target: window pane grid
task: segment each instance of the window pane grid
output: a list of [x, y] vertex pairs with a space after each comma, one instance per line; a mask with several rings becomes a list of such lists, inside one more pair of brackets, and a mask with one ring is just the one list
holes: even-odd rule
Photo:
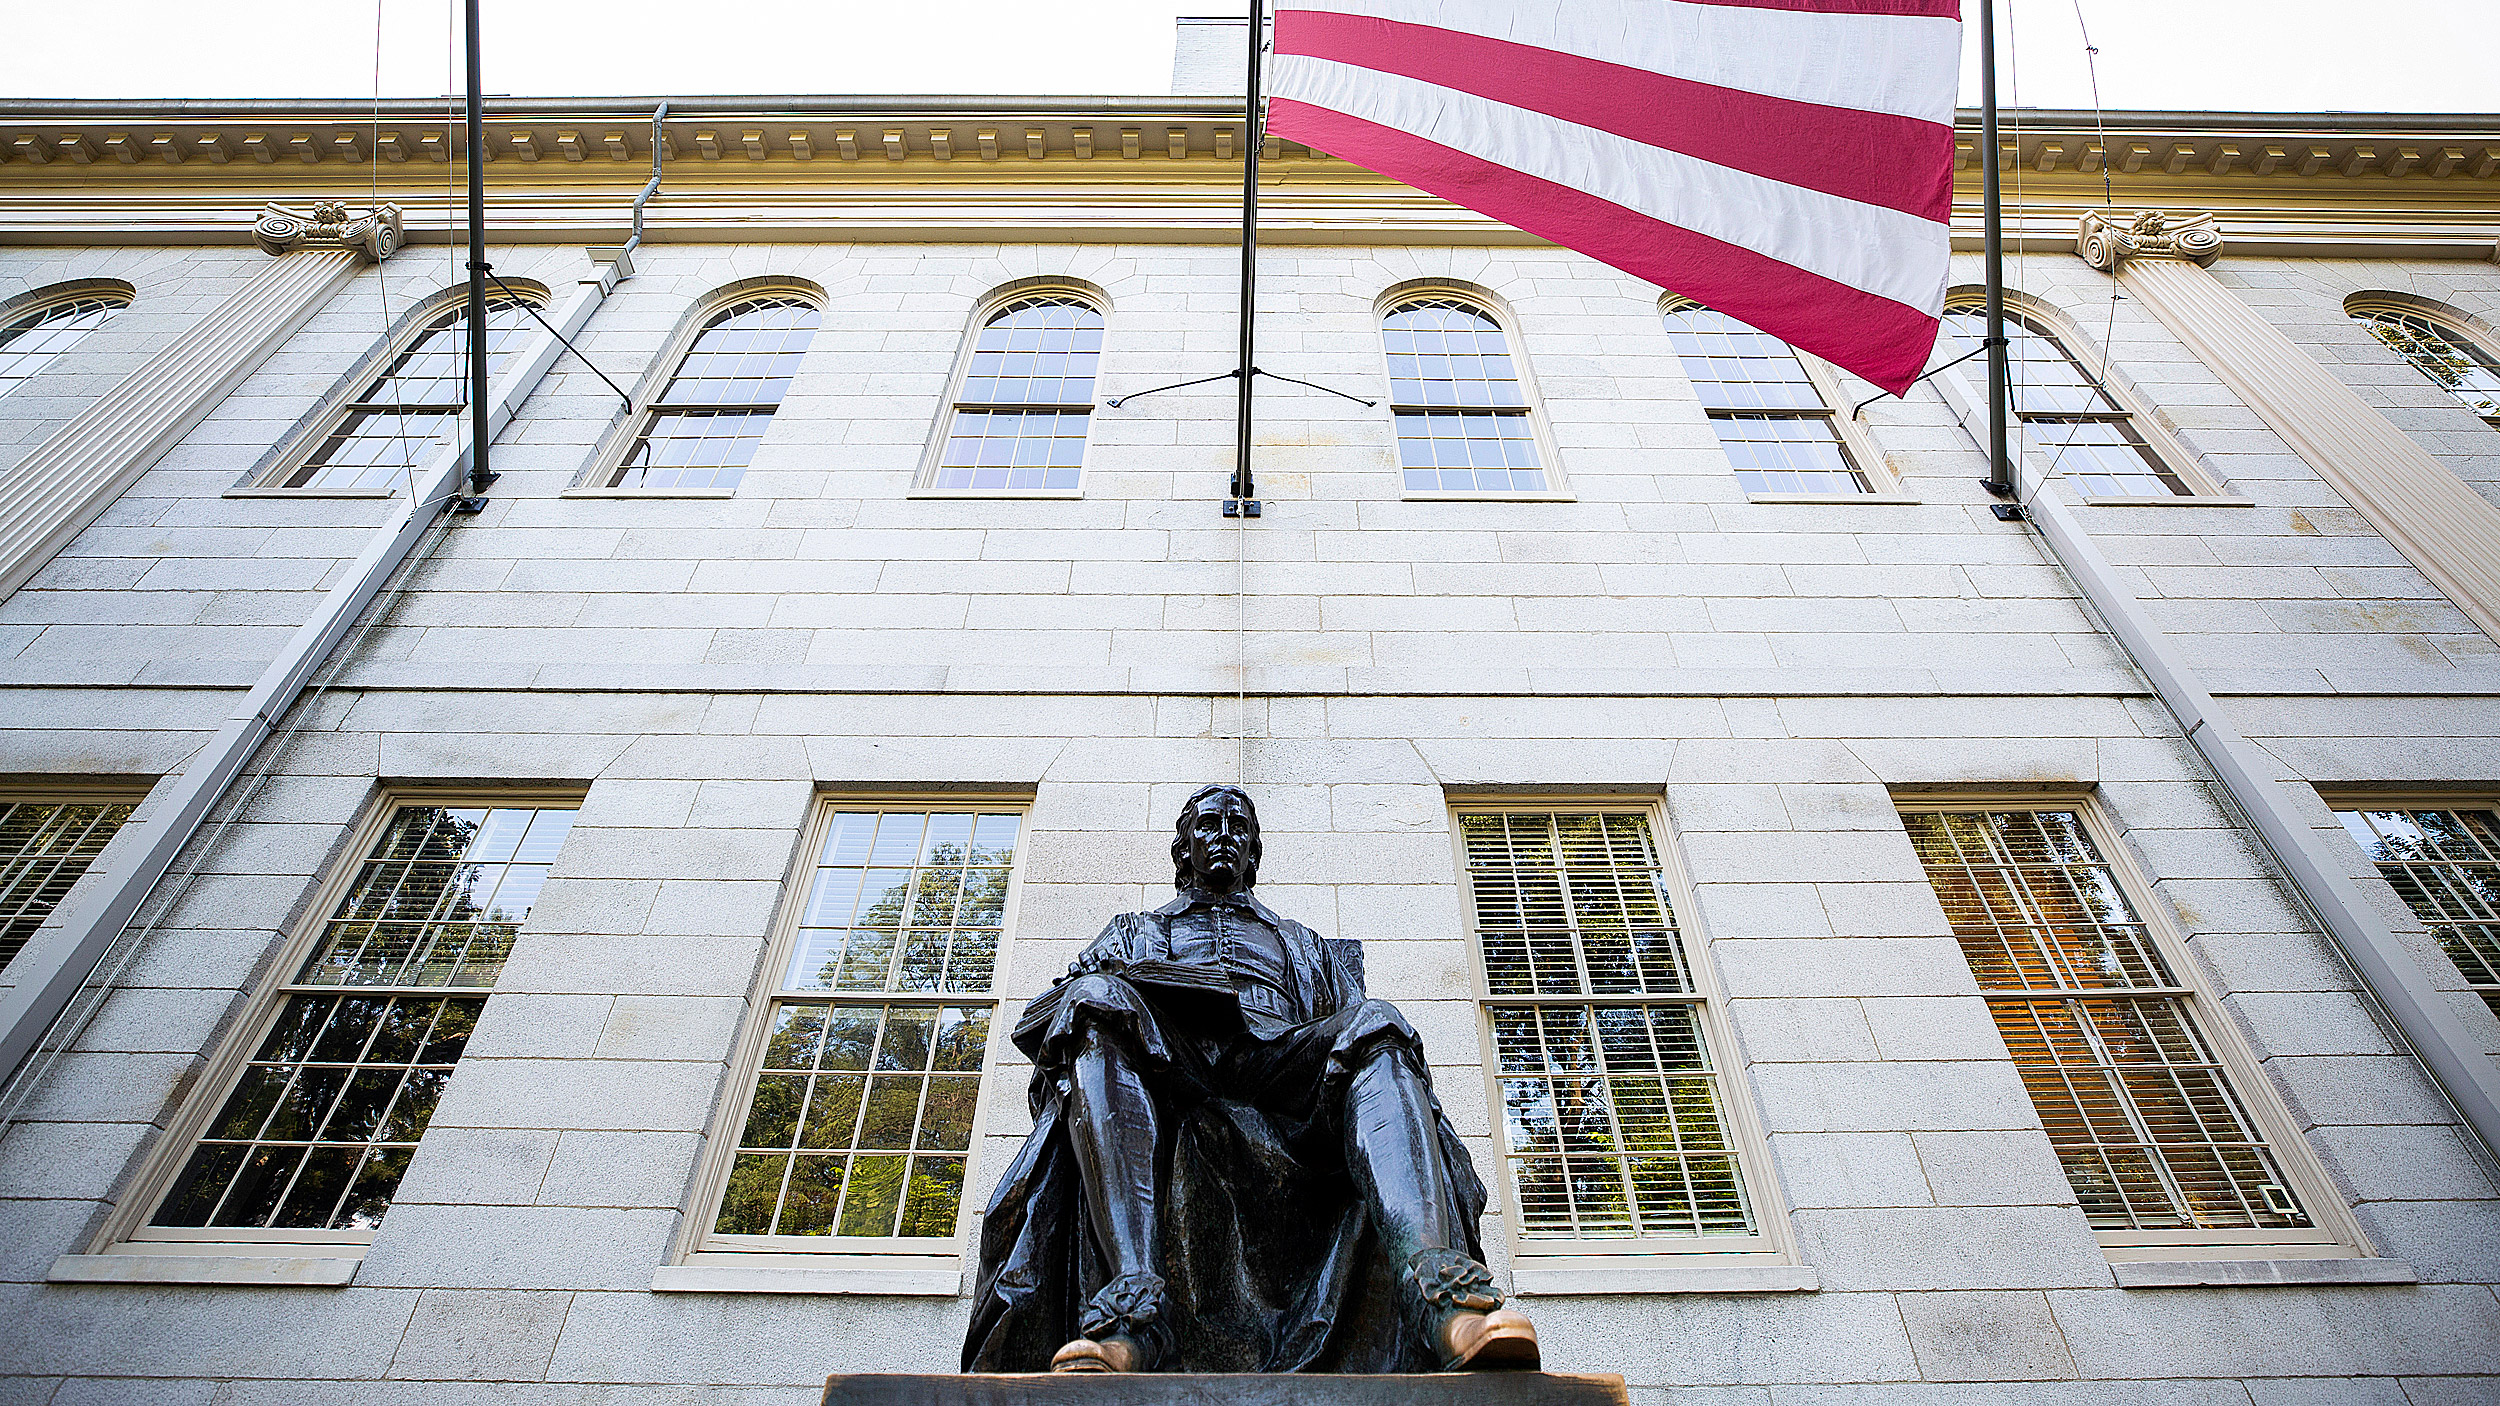
[[2339, 810], [2338, 817], [2411, 910], [2436, 938], [2472, 988], [2500, 1016], [2500, 814], [2487, 810], [2439, 808], [2399, 809]]
[[794, 295], [770, 295], [738, 301], [714, 313], [694, 340], [668, 383], [645, 411], [643, 427], [628, 448], [608, 485], [661, 490], [730, 490], [740, 482], [822, 321], [818, 308]]
[[[2005, 317], [2013, 407], [2019, 419], [2031, 427], [2041, 452], [2087, 496], [2185, 496], [2194, 490], [2169, 469], [2133, 429], [2128, 412], [2106, 393], [2046, 328], [2009, 308]], [[1966, 303], [1946, 308], [1942, 327], [1963, 352], [1977, 352], [1986, 338], [1984, 309]]]
[[1827, 410], [1823, 397], [1788, 344], [1716, 311], [1687, 304], [1666, 315], [1666, 330], [1706, 411]]
[[2198, 1029], [2173, 974], [2076, 811], [1975, 811], [1904, 814], [1903, 821], [2087, 1217], [2100, 1230], [2295, 1228], [2311, 1225], [2213, 1049]]
[[990, 1002], [1022, 816], [998, 810], [940, 811], [859, 807], [835, 811], [818, 850], [795, 945], [783, 972], [746, 1116], [713, 1228], [716, 1235], [947, 1238], [955, 1233], [991, 1016]]
[[1054, 293], [1013, 301], [991, 315], [975, 339], [932, 486], [942, 490], [1072, 491], [1079, 486], [1104, 327], [1101, 311], [1082, 299]]
[[129, 302], [118, 295], [89, 294], [57, 302], [23, 313], [0, 329], [0, 396], [5, 396], [95, 330]]
[[1710, 420], [1743, 487], [1750, 493], [1856, 493], [1872, 491], [1870, 484], [1850, 460], [1828, 413], [1782, 415], [1714, 413]]
[[568, 808], [418, 806], [401, 806], [367, 855], [258, 1046], [152, 1220], [154, 1226], [369, 1231], [379, 1224], [488, 997], [445, 990], [491, 986], [575, 813]]
[[927, 1006], [789, 1002], [779, 1005], [714, 1231], [724, 1234], [892, 1237], [951, 1236], [955, 1229], [990, 1018], [988, 1005]]
[[1526, 411], [1400, 411], [1394, 415], [1406, 488], [1415, 491], [1506, 492], [1543, 492], [1545, 484], [1532, 425]]
[[1660, 861], [1646, 817], [1633, 813], [1467, 812], [1457, 819], [1487, 984], [1509, 1166], [1526, 1237], [1586, 1239], [1757, 1233], [1703, 1030], [1698, 991], [1668, 903]]
[[2425, 375], [2478, 415], [2500, 422], [2500, 363], [2462, 335], [2419, 314], [2389, 309], [2371, 309], [2356, 312], [2354, 316]]
[[1430, 296], [1402, 301], [1384, 316], [1382, 330], [1391, 379], [1391, 398], [1405, 486], [1411, 492], [1543, 492], [1547, 485], [1523, 387], [1501, 326], [1484, 310], [1457, 298]]
[[[453, 433], [468, 402], [466, 307], [457, 305], [436, 318], [355, 400], [349, 402], [338, 424], [282, 486], [335, 491], [386, 490], [400, 485], [410, 467]], [[531, 323], [527, 310], [514, 298], [500, 296], [490, 299], [487, 316], [488, 371], [490, 379], [506, 371]]]
[[0, 802], [0, 968], [12, 961], [133, 811], [132, 804]]
[[1078, 487], [1091, 412], [962, 410], [955, 415], [939, 464], [935, 486], [940, 489], [1011, 490], [1072, 490]]

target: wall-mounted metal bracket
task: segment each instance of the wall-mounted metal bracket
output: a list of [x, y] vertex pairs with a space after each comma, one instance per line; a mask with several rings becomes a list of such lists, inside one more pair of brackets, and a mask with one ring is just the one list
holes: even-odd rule
[[1230, 518], [1257, 518], [1262, 516], [1262, 504], [1260, 500], [1250, 499], [1229, 498], [1224, 501], [1223, 516]]
[[1990, 505], [1993, 514], [1999, 521], [2025, 521], [2025, 512], [2020, 504], [2012, 502], [1998, 502]]

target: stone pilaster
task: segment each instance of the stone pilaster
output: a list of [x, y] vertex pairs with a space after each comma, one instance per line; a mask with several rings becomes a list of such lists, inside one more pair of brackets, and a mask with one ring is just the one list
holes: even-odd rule
[[2206, 270], [2223, 249], [2223, 239], [2210, 214], [2180, 221], [2149, 211], [2124, 226], [2095, 214], [2085, 216], [2077, 241], [2078, 255], [2121, 278], [2125, 287], [2487, 635], [2500, 640], [2500, 508], [2495, 508]]
[[0, 599], [12, 593], [96, 519], [308, 319], [360, 265], [384, 260], [399, 247], [401, 228], [397, 207], [384, 205], [358, 216], [327, 201], [305, 215], [270, 205], [253, 231], [257, 242], [276, 257], [215, 310], [151, 357], [0, 477]]

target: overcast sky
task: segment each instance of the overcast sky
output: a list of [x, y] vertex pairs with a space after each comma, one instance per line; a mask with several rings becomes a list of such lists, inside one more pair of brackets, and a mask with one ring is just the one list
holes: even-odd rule
[[[1174, 16], [1246, 12], [1217, 0], [1182, 5], [1151, 0], [876, 0], [484, 0], [488, 92], [541, 96], [817, 93], [1144, 94], [1167, 92]], [[1999, 0], [2008, 38], [2004, 101], [2051, 108], [2091, 105], [2077, 13], [2098, 47], [2101, 100], [2111, 107], [2295, 111], [2491, 112], [2500, 109], [2493, 0]], [[367, 97], [375, 91], [376, 0], [320, 0], [268, 9], [203, 0], [113, 0], [103, 5], [10, 3], [0, 58], [0, 95], [47, 98]], [[448, 20], [459, 0], [381, 0], [381, 92], [399, 97], [447, 92]], [[1972, 100], [1975, 66], [1966, 62], [1965, 101]]]

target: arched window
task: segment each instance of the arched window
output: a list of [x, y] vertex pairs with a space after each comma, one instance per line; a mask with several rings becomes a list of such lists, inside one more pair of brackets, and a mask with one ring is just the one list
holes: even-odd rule
[[1744, 489], [1756, 494], [1844, 494], [1872, 492], [1872, 485], [1843, 438], [1825, 392], [1789, 345], [1719, 312], [1688, 301], [1674, 299], [1665, 309], [1665, 323], [1671, 340]]
[[739, 298], [711, 314], [696, 333], [670, 381], [639, 412], [640, 423], [619, 465], [607, 481], [607, 487], [661, 490], [724, 490], [736, 487], [771, 421], [821, 321], [820, 309], [810, 300], [792, 292], [770, 292]]
[[1514, 493], [1547, 491], [1548, 483], [1525, 386], [1508, 347], [1506, 331], [1485, 307], [1452, 293], [1425, 292], [1399, 298], [1384, 311], [1382, 324], [1404, 486], [1408, 492]]
[[4, 397], [131, 302], [130, 294], [108, 289], [83, 289], [25, 308], [0, 328], [0, 395]]
[[991, 311], [972, 340], [953, 403], [950, 423], [927, 486], [938, 491], [1073, 491], [1079, 488], [1104, 328], [1103, 312], [1088, 298], [1072, 291], [1049, 290], [1016, 297]]
[[[424, 323], [381, 373], [336, 411], [335, 422], [297, 466], [274, 481], [274, 487], [339, 492], [387, 491], [402, 484], [410, 469], [452, 436], [468, 407], [469, 373], [465, 299], [455, 295], [451, 305]], [[488, 298], [486, 317], [489, 377], [502, 374], [529, 326], [530, 316], [519, 299], [499, 292]]]
[[[2147, 444], [2127, 410], [2075, 360], [2045, 325], [2010, 306], [2005, 313], [2013, 410], [2030, 432], [2034, 447], [2086, 497], [2194, 496], [2194, 490]], [[1959, 343], [1959, 352], [1977, 352], [1986, 337], [1984, 303], [1956, 297], [1943, 313], [1944, 332]]]
[[2350, 315], [2468, 408], [2500, 428], [2500, 360], [2461, 333], [2415, 310], [2383, 304], [2349, 304]]

